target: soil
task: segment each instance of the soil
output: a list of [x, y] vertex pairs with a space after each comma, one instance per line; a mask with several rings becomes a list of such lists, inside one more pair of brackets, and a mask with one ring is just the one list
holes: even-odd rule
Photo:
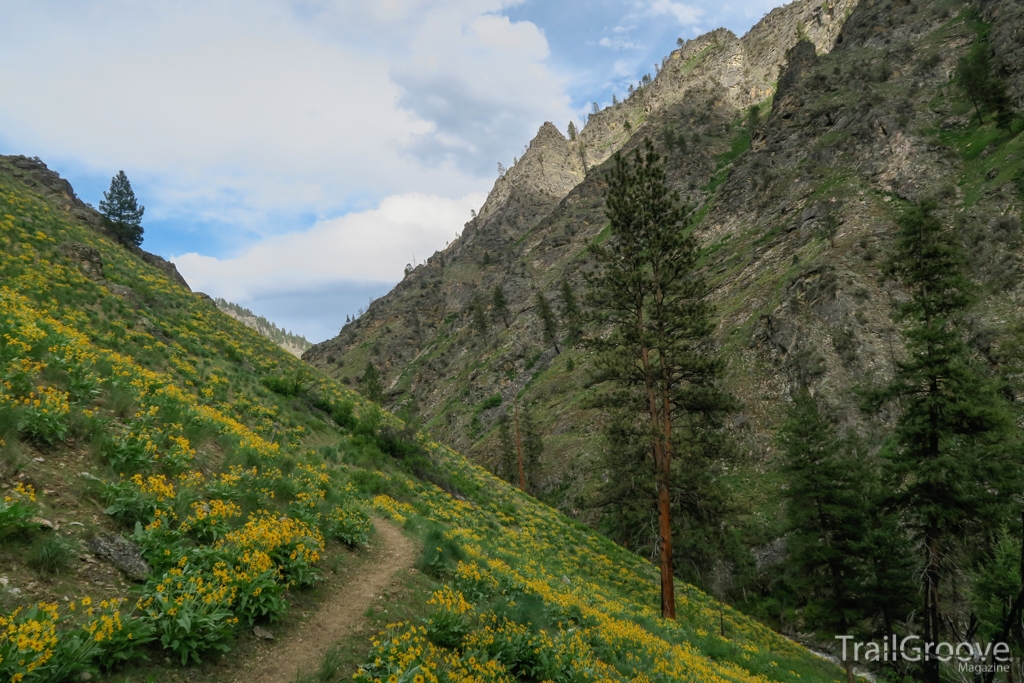
[[306, 673], [316, 670], [325, 654], [335, 642], [360, 628], [365, 620], [364, 613], [390, 584], [398, 571], [412, 566], [416, 557], [416, 547], [396, 526], [375, 518], [374, 523], [381, 548], [348, 582], [321, 604], [309, 619], [283, 636], [263, 646], [225, 679], [237, 683], [293, 683], [299, 672]]

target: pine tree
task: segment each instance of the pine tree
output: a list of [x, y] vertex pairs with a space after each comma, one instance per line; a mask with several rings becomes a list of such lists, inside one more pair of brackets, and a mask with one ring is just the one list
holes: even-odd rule
[[[952, 542], [969, 531], [997, 527], [1013, 494], [1020, 490], [1020, 465], [1009, 453], [1015, 440], [1004, 402], [980, 369], [966, 341], [963, 319], [974, 299], [972, 288], [964, 273], [965, 253], [954, 234], [935, 217], [935, 204], [925, 203], [910, 207], [900, 218], [893, 254], [887, 265], [888, 273], [898, 278], [910, 296], [896, 307], [896, 320], [902, 324], [907, 358], [896, 363], [893, 379], [884, 387], [865, 393], [869, 409], [894, 404], [898, 413], [892, 445], [888, 450], [890, 489], [896, 493], [892, 504], [905, 515], [905, 522], [921, 542], [923, 566], [921, 573], [924, 602], [922, 614], [924, 645], [939, 643], [944, 626], [940, 609], [943, 572]], [[925, 683], [939, 683], [939, 662], [933, 658], [922, 663]]]
[[995, 112], [997, 126], [1009, 131], [1014, 117], [1012, 101], [1007, 92], [1006, 85], [997, 74], [990, 55], [990, 47], [987, 41], [981, 41], [974, 44], [968, 53], [959, 60], [955, 78], [973, 104], [979, 123], [983, 124], [982, 110]]
[[139, 206], [126, 174], [122, 170], [112, 178], [110, 189], [103, 194], [104, 199], [100, 201], [99, 207], [114, 235], [122, 245], [129, 245], [140, 246], [143, 241], [143, 229], [140, 223], [145, 207]]
[[368, 399], [376, 403], [381, 403], [383, 399], [383, 388], [379, 371], [376, 369], [372, 362], [368, 362], [366, 366], [362, 377], [360, 380], [360, 392]]
[[702, 449], [698, 442], [718, 429], [721, 416], [733, 408], [734, 401], [715, 386], [723, 365], [708, 349], [713, 328], [711, 307], [705, 300], [707, 287], [695, 268], [698, 252], [696, 239], [686, 230], [688, 210], [667, 186], [663, 162], [648, 139], [628, 158], [616, 153], [605, 192], [606, 214], [610, 221], [611, 238], [589, 248], [599, 268], [588, 276], [588, 302], [597, 329], [608, 332], [587, 341], [597, 352], [596, 365], [601, 378], [612, 382], [615, 389], [608, 396], [609, 403], [632, 416], [614, 424], [642, 424], [642, 446], [633, 452], [642, 459], [637, 464], [652, 463], [657, 500], [660, 555], [662, 616], [675, 619], [672, 505], [673, 457]]
[[570, 121], [568, 125], [568, 133], [570, 141], [575, 141], [577, 134], [577, 130], [574, 122]]
[[564, 325], [570, 338], [574, 338], [579, 335], [581, 320], [581, 312], [572, 288], [568, 280], [562, 280], [560, 287], [561, 301], [561, 317]]
[[537, 481], [537, 470], [544, 452], [544, 443], [532, 411], [528, 408], [521, 411], [522, 448], [523, 454], [523, 465], [526, 477], [527, 491], [536, 491]]
[[787, 520], [789, 563], [798, 592], [808, 598], [804, 616], [806, 625], [813, 629], [822, 629], [830, 634], [848, 634], [851, 626], [861, 618], [859, 589], [865, 569], [861, 562], [861, 545], [866, 536], [864, 521], [867, 516], [865, 492], [862, 488], [866, 480], [859, 458], [845, 457], [844, 446], [836, 434], [833, 424], [822, 414], [816, 401], [807, 388], [803, 387], [795, 393], [789, 413], [778, 434], [784, 464], [782, 468], [787, 486], [783, 493]]
[[511, 314], [504, 294], [503, 289], [500, 285], [496, 285], [492, 294], [492, 311], [494, 316], [502, 321], [507, 329], [509, 328], [509, 321]]
[[470, 305], [470, 311], [473, 327], [481, 338], [486, 338], [488, 327], [487, 317], [483, 306], [478, 297], [474, 295], [471, 300]]
[[560, 353], [557, 338], [558, 326], [549, 303], [542, 292], [538, 292], [536, 296], [537, 314], [541, 321], [543, 334], [545, 341], [552, 344], [557, 354]]
[[518, 459], [516, 447], [510, 424], [511, 420], [507, 414], [500, 418], [498, 425], [499, 447], [499, 476], [506, 481], [514, 485], [518, 482]]

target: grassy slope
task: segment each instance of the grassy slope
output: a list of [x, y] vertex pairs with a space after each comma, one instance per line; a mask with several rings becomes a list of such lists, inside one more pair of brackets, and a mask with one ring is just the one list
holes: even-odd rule
[[[359, 508], [376, 509], [429, 539], [423, 567], [444, 583], [425, 619], [393, 626], [377, 643], [365, 676], [386, 679], [416, 670], [427, 676], [506, 678], [509, 671], [539, 679], [654, 678], [669, 680], [833, 680], [837, 672], [792, 643], [725, 606], [723, 639], [717, 603], [695, 589], [680, 586], [678, 624], [658, 619], [655, 576], [650, 565], [423, 437], [396, 436], [397, 421], [321, 375], [111, 243], [72, 221], [52, 204], [15, 181], [0, 159], [0, 370], [4, 382], [0, 403], [5, 501], [0, 533], [15, 530], [15, 503], [62, 525], [58, 532], [26, 528], [6, 539], [0, 557], [7, 577], [22, 593], [1, 593], [5, 625], [30, 635], [20, 645], [0, 634], [0, 672], [11, 675], [38, 663], [24, 680], [55, 680], [117, 657], [170, 649], [179, 656], [188, 637], [203, 639], [193, 650], [204, 658], [250, 621], [261, 623], [283, 612], [279, 599], [314, 581], [325, 556], [336, 552], [337, 511], [359, 517]], [[71, 548], [71, 565], [88, 535], [132, 527], [154, 571], [142, 587], [131, 586], [104, 569], [75, 572], [57, 561], [54, 576], [26, 564], [26, 552], [58, 537]], [[59, 249], [66, 241], [91, 245], [101, 253], [106, 282], [90, 281]], [[129, 602], [72, 613], [62, 596], [87, 597], [131, 597]], [[344, 422], [348, 404], [359, 418], [342, 429], [327, 414]], [[459, 499], [410, 473], [414, 471], [460, 495]], [[12, 489], [38, 492], [38, 502]], [[33, 612], [26, 603], [53, 604]]]

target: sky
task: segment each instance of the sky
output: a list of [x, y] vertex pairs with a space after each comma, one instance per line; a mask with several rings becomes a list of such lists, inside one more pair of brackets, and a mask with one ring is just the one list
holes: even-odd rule
[[0, 153], [37, 156], [71, 182], [81, 199], [97, 206], [115, 173], [124, 169], [145, 212], [143, 248], [173, 260], [194, 290], [232, 300], [315, 342], [335, 336], [343, 323], [400, 281], [406, 265], [421, 262], [455, 238], [491, 189], [500, 163], [508, 167], [546, 120], [564, 131], [571, 119], [579, 126], [594, 101], [603, 106], [620, 97], [683, 39], [723, 26], [741, 35], [779, 1], [767, 0], [298, 0], [0, 0], [0, 65]]

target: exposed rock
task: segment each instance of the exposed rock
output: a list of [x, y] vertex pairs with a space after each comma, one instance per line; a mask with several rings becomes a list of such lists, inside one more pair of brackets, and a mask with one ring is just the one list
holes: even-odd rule
[[138, 248], [133, 248], [132, 251], [138, 255], [144, 261], [164, 273], [171, 281], [176, 283], [187, 291], [191, 290], [186, 280], [180, 274], [177, 270], [175, 264], [157, 255], [150, 253]]
[[86, 543], [89, 549], [96, 555], [106, 560], [130, 579], [137, 582], [144, 582], [151, 572], [151, 568], [145, 560], [136, 544], [120, 535], [111, 533], [101, 533], [89, 539]]
[[68, 242], [60, 245], [59, 249], [62, 254], [74, 262], [87, 277], [94, 280], [104, 280], [103, 266], [99, 250], [93, 247], [78, 242]]
[[274, 634], [267, 629], [257, 625], [253, 629], [253, 633], [257, 638], [265, 640], [274, 640]]
[[111, 292], [122, 299], [134, 308], [140, 308], [141, 305], [138, 297], [135, 291], [127, 286], [108, 282], [104, 284]]

